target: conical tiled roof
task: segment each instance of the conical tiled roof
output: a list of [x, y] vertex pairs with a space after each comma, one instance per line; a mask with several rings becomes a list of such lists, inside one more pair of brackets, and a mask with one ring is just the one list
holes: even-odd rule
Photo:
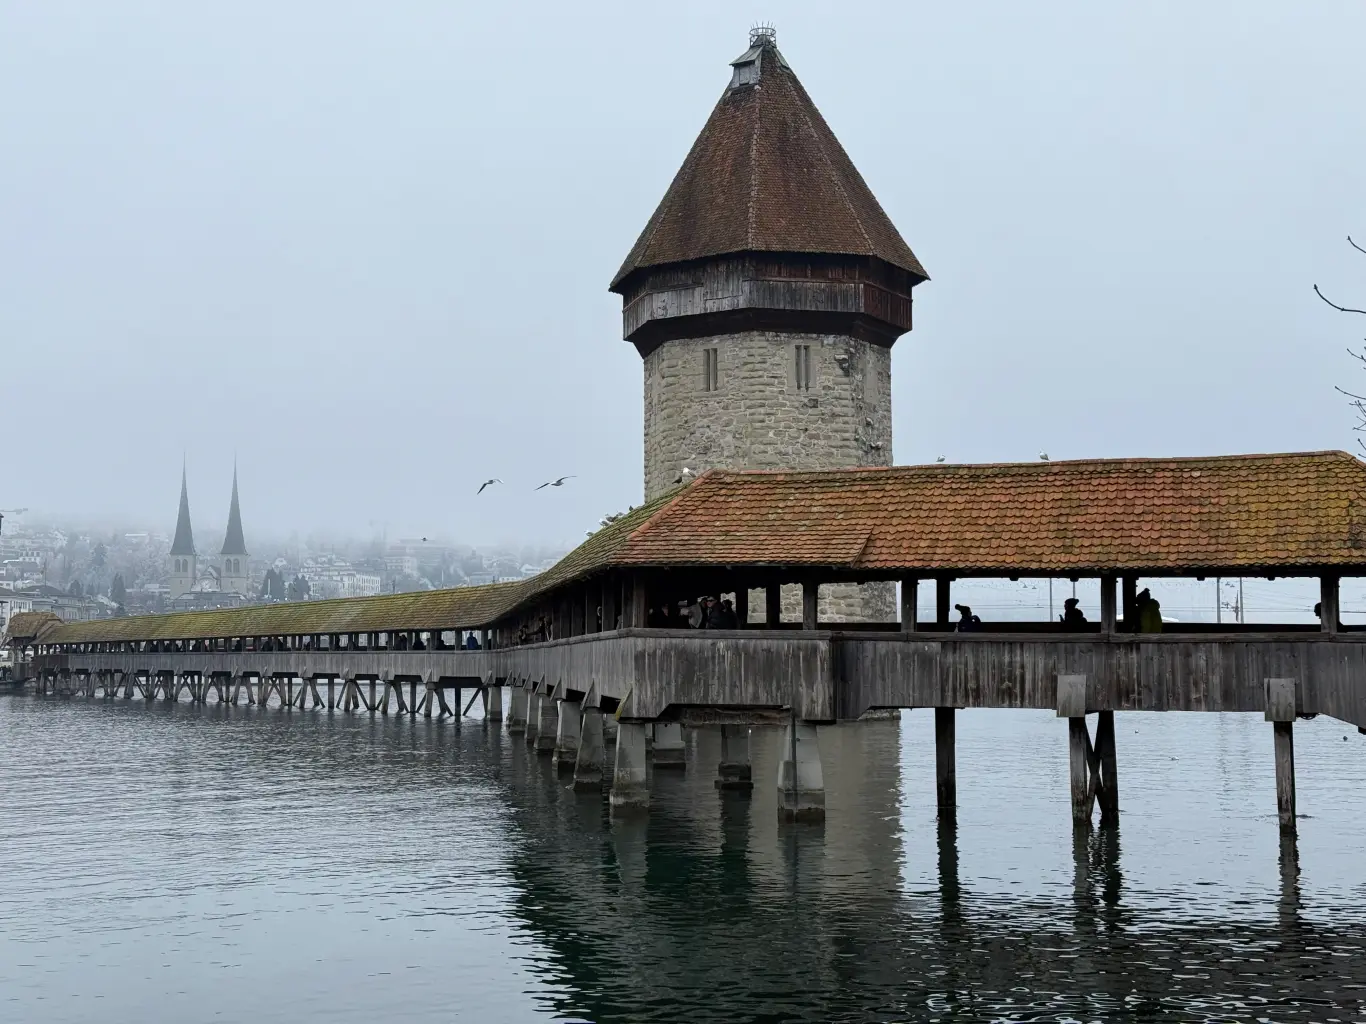
[[248, 555], [243, 534], [239, 502], [236, 465], [234, 466], [234, 473], [229, 518], [224, 542], [220, 554], [225, 555]]
[[879, 204], [780, 52], [770, 30], [752, 33], [750, 49], [734, 62], [732, 79], [663, 198], [610, 286], [616, 291], [627, 276], [642, 268], [748, 251], [875, 256], [924, 280], [928, 275]]
[[184, 466], [182, 472], [182, 484], [176, 529], [170, 552], [171, 555], [196, 555], [193, 539], [188, 498], [186, 476]]

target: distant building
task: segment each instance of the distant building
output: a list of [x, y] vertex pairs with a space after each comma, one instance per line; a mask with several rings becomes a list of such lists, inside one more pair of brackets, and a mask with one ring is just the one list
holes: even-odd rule
[[184, 465], [182, 471], [182, 481], [176, 529], [169, 553], [170, 569], [167, 580], [169, 597], [173, 600], [192, 590], [197, 579], [197, 555], [194, 544], [188, 498], [186, 473]]
[[390, 554], [385, 556], [385, 573], [396, 576], [416, 576], [418, 571], [418, 561], [416, 556], [408, 554]]
[[220, 554], [219, 575], [219, 590], [245, 595], [250, 591], [249, 559], [243, 532], [239, 502], [237, 471], [235, 464], [228, 523], [223, 545]]
[[182, 485], [175, 533], [168, 556], [167, 596], [174, 603], [184, 595], [191, 593], [227, 593], [245, 596], [250, 593], [250, 571], [241, 518], [236, 466], [234, 472], [228, 523], [223, 544], [217, 559], [201, 569], [194, 543], [185, 470], [182, 466]]

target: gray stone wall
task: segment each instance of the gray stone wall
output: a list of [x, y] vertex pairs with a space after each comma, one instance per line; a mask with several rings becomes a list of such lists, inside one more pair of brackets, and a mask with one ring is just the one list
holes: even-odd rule
[[[820, 469], [891, 465], [890, 349], [845, 336], [754, 331], [716, 337], [668, 341], [644, 359], [644, 460], [646, 497], [652, 497], [671, 487], [685, 466], [699, 473], [709, 468]], [[810, 345], [811, 383], [809, 390], [797, 388], [797, 345]], [[716, 390], [709, 392], [704, 371], [707, 349], [717, 350]]]
[[[644, 359], [644, 413], [645, 491], [648, 499], [672, 487], [685, 466], [699, 473], [711, 468], [808, 470], [892, 465], [890, 349], [846, 336], [754, 331], [706, 338], [675, 340], [662, 345]], [[823, 621], [892, 621], [896, 616], [893, 586], [886, 584], [861, 586], [843, 585], [821, 587], [819, 614]], [[783, 588], [784, 620], [800, 621], [800, 587]], [[810, 388], [798, 387], [797, 348], [810, 345]], [[708, 349], [716, 351], [715, 390], [708, 390]], [[751, 597], [752, 617], [762, 621], [762, 591]]]

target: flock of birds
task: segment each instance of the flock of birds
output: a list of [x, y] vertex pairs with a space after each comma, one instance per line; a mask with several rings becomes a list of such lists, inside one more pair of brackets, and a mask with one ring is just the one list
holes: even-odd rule
[[[1041, 451], [1038, 456], [1039, 460], [1046, 462], [1050, 461], [1050, 456], [1045, 452]], [[940, 454], [936, 459], [936, 463], [942, 464], [946, 462], [946, 457]]]
[[[570, 474], [542, 483], [533, 490], [540, 490], [549, 487], [559, 487], [563, 486], [567, 480], [574, 479], [576, 475]], [[482, 494], [485, 489], [493, 485], [501, 485], [505, 482], [498, 478], [490, 478], [482, 483], [475, 494]]]
[[[576, 479], [575, 475], [571, 474], [547, 481], [533, 489], [538, 491], [550, 487], [562, 487], [567, 480]], [[680, 484], [694, 478], [697, 474], [690, 468], [684, 467], [679, 476], [674, 480], [674, 484]], [[482, 494], [484, 490], [493, 485], [501, 485], [505, 482], [498, 478], [490, 478], [482, 483], [475, 494]], [[1047, 452], [1041, 451], [1038, 456], [1040, 460], [1046, 462], [1051, 460]], [[946, 458], [943, 454], [936, 457], [936, 463], [942, 464], [946, 462]]]

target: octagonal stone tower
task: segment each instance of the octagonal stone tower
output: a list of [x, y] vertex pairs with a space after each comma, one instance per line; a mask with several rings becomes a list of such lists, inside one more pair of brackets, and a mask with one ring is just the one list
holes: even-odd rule
[[623, 298], [624, 337], [635, 344], [644, 361], [644, 475], [647, 500], [674, 485], [685, 468], [824, 469], [892, 464], [890, 346], [912, 326], [912, 289], [928, 276], [873, 195], [777, 48], [772, 28], [752, 30], [749, 48], [732, 63], [731, 79], [665, 195], [609, 287]]

